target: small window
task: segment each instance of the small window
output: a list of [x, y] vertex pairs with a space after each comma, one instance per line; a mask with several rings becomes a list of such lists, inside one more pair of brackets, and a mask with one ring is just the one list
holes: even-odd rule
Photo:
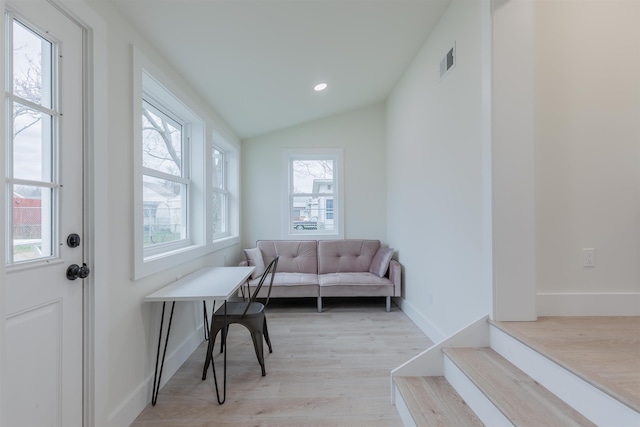
[[341, 218], [337, 211], [340, 207], [341, 193], [340, 189], [342, 179], [341, 150], [330, 150], [294, 151], [286, 151], [287, 165], [287, 171], [288, 193], [285, 229], [285, 236], [312, 236], [325, 235], [335, 237], [343, 236]]
[[212, 192], [212, 210], [213, 216], [212, 220], [213, 232], [213, 241], [228, 234], [227, 222], [228, 214], [228, 194], [226, 172], [226, 160], [224, 151], [218, 147], [214, 146], [212, 150], [213, 155]]

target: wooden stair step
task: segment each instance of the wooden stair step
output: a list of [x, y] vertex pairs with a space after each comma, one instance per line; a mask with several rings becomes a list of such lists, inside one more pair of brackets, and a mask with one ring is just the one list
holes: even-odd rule
[[484, 425], [444, 377], [438, 376], [431, 377], [394, 377], [394, 381], [412, 415], [417, 426], [434, 427], [448, 427], [452, 426], [461, 427], [482, 426]]
[[595, 426], [593, 423], [492, 349], [487, 347], [481, 348], [447, 348], [442, 350], [445, 354], [485, 395], [515, 426], [544, 426], [548, 427]]

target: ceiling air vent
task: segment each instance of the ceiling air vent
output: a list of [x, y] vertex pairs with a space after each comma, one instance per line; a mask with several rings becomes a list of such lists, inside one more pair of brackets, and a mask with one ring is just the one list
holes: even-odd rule
[[456, 54], [455, 45], [455, 41], [452, 47], [448, 51], [440, 63], [440, 78], [443, 79], [455, 66], [456, 61], [455, 58]]

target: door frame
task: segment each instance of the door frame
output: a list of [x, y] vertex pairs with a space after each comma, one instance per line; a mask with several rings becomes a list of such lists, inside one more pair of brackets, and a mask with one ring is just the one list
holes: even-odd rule
[[[96, 245], [96, 242], [108, 242], [108, 218], [107, 213], [108, 165], [107, 135], [108, 131], [107, 86], [93, 82], [107, 82], [107, 24], [96, 12], [83, 2], [64, 0], [46, 0], [83, 28], [83, 94], [84, 100], [83, 119], [84, 231], [84, 259], [93, 272], [85, 281], [83, 299], [83, 421], [85, 427], [99, 426], [108, 424], [108, 324], [108, 270], [108, 244]], [[6, 249], [4, 243], [0, 248], [0, 300], [5, 302]], [[6, 157], [4, 148], [5, 122], [2, 118], [0, 125], [1, 140], [0, 155], [0, 175], [5, 176]], [[0, 384], [4, 384], [6, 366], [4, 362], [5, 333], [0, 335]], [[4, 331], [6, 326], [6, 312], [4, 304], [0, 304], [0, 331]], [[6, 208], [6, 185], [1, 185], [0, 190], [0, 208], [4, 212]], [[6, 222], [4, 213], [0, 219], [0, 240], [6, 241]], [[0, 57], [0, 81], [5, 82], [5, 65], [4, 54]], [[5, 43], [3, 18], [0, 27], [0, 42], [4, 49]], [[0, 386], [0, 412], [2, 414], [5, 390]], [[0, 105], [0, 115], [5, 117], [6, 107], [3, 101]], [[3, 14], [8, 0], [0, 0], [0, 8]]]

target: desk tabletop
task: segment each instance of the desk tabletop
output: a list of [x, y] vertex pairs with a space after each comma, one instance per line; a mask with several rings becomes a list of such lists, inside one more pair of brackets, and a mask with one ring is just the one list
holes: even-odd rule
[[235, 267], [204, 267], [144, 297], [142, 302], [187, 301], [210, 300], [225, 300], [231, 297], [234, 293], [254, 271], [256, 267], [250, 266], [239, 266]]

